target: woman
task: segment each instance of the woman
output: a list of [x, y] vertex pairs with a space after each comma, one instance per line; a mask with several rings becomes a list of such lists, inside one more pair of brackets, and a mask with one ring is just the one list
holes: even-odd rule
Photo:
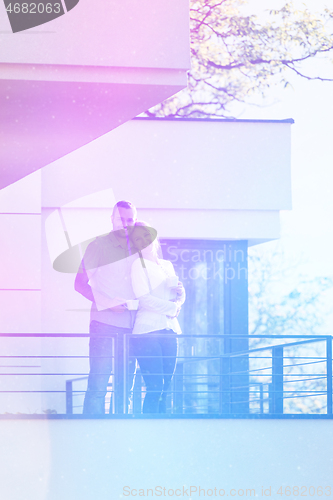
[[[182, 283], [175, 279], [175, 273], [172, 262], [158, 258], [159, 245], [156, 235], [156, 231], [144, 222], [137, 222], [131, 234], [132, 245], [138, 250], [140, 257], [133, 263], [131, 272], [133, 292], [139, 301], [139, 308], [136, 318], [133, 333], [138, 338], [133, 338], [133, 350], [139, 364], [146, 386], [146, 394], [143, 406], [143, 413], [164, 413], [166, 409], [166, 394], [176, 366], [177, 342], [175, 335], [182, 333], [177, 319], [181, 306], [185, 299], [185, 291]], [[140, 333], [145, 335], [140, 338]]]

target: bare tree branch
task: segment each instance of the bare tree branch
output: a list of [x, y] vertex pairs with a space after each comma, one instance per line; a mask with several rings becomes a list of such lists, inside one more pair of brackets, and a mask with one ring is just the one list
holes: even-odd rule
[[249, 102], [254, 95], [263, 95], [273, 83], [277, 83], [277, 77], [283, 74], [279, 81], [286, 86], [290, 84], [288, 75], [295, 74], [308, 80], [331, 82], [332, 78], [324, 77], [319, 74], [311, 77], [302, 67], [302, 63], [321, 55], [328, 56], [333, 53], [333, 12], [327, 9], [318, 14], [312, 14], [306, 8], [302, 11], [294, 8], [291, 2], [287, 3], [280, 10], [271, 10], [269, 14], [270, 20], [261, 24], [254, 15], [242, 16], [239, 0], [191, 0], [190, 16], [191, 28], [191, 47], [192, 69], [189, 73], [189, 85], [187, 90], [183, 91], [147, 112], [147, 116], [160, 116], [181, 117], [185, 116], [218, 117], [228, 117], [230, 104], [234, 102]]

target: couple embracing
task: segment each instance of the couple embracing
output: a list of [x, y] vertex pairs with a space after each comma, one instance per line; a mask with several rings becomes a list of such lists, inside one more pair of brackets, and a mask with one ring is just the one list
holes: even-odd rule
[[92, 302], [90, 317], [90, 335], [89, 352], [90, 370], [83, 410], [83, 414], [105, 414], [105, 397], [113, 362], [112, 335], [132, 334], [129, 343], [129, 387], [133, 381], [136, 357], [146, 386], [146, 394], [143, 406], [143, 413], [165, 413], [167, 392], [176, 366], [177, 342], [175, 335], [181, 333], [177, 317], [186, 297], [183, 285], [177, 279], [171, 262], [160, 258], [160, 246], [158, 242], [156, 231], [144, 222], [137, 220], [137, 211], [133, 204], [127, 201], [120, 201], [115, 206], [111, 217], [113, 228], [112, 232], [95, 239], [87, 248], [75, 280], [75, 289]]

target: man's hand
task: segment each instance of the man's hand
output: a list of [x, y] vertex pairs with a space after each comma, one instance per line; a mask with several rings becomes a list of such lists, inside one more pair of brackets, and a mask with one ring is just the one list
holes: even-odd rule
[[117, 297], [113, 300], [118, 302], [118, 304], [113, 307], [110, 308], [111, 311], [115, 313], [123, 313], [127, 310], [126, 299], [125, 299]]

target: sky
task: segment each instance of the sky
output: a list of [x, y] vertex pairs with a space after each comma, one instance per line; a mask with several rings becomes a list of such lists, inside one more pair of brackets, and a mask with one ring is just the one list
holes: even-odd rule
[[[276, 86], [271, 87], [264, 102], [256, 101], [264, 106], [238, 106], [233, 109], [237, 118], [268, 119], [278, 119], [293, 118], [296, 122], [291, 126], [292, 142], [291, 172], [292, 180], [292, 211], [281, 211], [281, 244], [286, 256], [291, 262], [300, 261], [299, 272], [311, 279], [317, 276], [329, 276], [333, 278], [333, 144], [332, 136], [333, 128], [332, 122], [333, 108], [333, 82], [309, 81], [290, 74], [292, 87], [283, 88]], [[324, 57], [310, 62], [304, 68], [311, 74], [333, 79], [333, 62]], [[265, 9], [277, 8], [284, 3], [277, 0], [251, 0], [246, 8], [248, 12], [261, 16]], [[318, 0], [309, 0], [304, 3], [313, 12], [317, 12], [324, 8], [325, 2]], [[333, 315], [328, 313], [323, 326], [323, 332], [333, 334]], [[333, 308], [333, 290], [323, 297], [328, 310]], [[268, 252], [273, 248], [274, 244], [262, 245], [261, 250]], [[299, 2], [301, 8], [303, 3]]]

